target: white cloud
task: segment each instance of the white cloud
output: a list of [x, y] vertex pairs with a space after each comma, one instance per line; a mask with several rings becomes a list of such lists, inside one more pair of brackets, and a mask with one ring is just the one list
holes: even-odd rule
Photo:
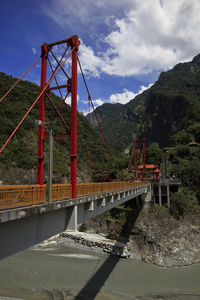
[[98, 77], [100, 74], [103, 61], [102, 60], [100, 57], [95, 56], [94, 52], [91, 47], [87, 47], [82, 41], [80, 48], [79, 56], [80, 58], [81, 65], [85, 74], [87, 74], [90, 76]]
[[128, 89], [123, 89], [123, 92], [121, 93], [112, 94], [109, 98], [109, 102], [114, 103], [118, 103], [125, 104], [129, 102], [129, 101], [133, 99], [138, 95], [145, 91], [147, 89], [151, 87], [152, 85], [153, 84], [149, 84], [147, 87], [143, 86], [142, 85], [137, 93], [135, 93], [131, 91], [126, 90]]
[[31, 49], [34, 55], [35, 53], [36, 55], [37, 51], [33, 46]]
[[[102, 99], [97, 99], [93, 100], [93, 103], [95, 108], [104, 104], [105, 103], [110, 103], [114, 104], [116, 103], [125, 104], [129, 102], [131, 100], [135, 98], [135, 97], [143, 92], [152, 86], [154, 84], [150, 84], [146, 87], [142, 85], [138, 91], [138, 92], [135, 93], [124, 88], [122, 93], [118, 93], [110, 95], [108, 100]], [[81, 102], [85, 103], [84, 101]]]
[[136, 94], [132, 92], [127, 90], [128, 89], [123, 89], [123, 93], [119, 94], [121, 93], [112, 94], [109, 98], [109, 102], [114, 103], [118, 103], [125, 104], [127, 103], [136, 96]]
[[[144, 1], [138, 0], [117, 0], [113, 1], [101, 0], [84, 0], [84, 5], [82, 5], [80, 0], [67, 1], [65, 0], [58, 0], [56, 1], [50, 0], [49, 5], [44, 8], [45, 13], [63, 28], [67, 25], [75, 26], [84, 31], [87, 26], [89, 35], [92, 32], [94, 27], [99, 30], [98, 34], [101, 35], [101, 42], [104, 42], [101, 53], [94, 53], [95, 46], [86, 46], [86, 43], [81, 45], [79, 53], [84, 68], [90, 76], [98, 76], [103, 72], [110, 75], [123, 76], [129, 76], [141, 74], [147, 74], [157, 70], [166, 70], [181, 61], [187, 61], [200, 52], [200, 31], [198, 30], [200, 22], [200, 0], [148, 0]], [[103, 40], [100, 30], [100, 24], [104, 29], [107, 24], [107, 32]]]
[[105, 102], [104, 100], [100, 99], [97, 99], [93, 100], [93, 103], [95, 107], [103, 105]]
[[196, 0], [189, 2], [186, 0], [163, 0], [162, 3], [158, 0], [152, 0], [144, 1], [134, 0], [135, 8], [130, 11], [125, 18], [114, 20], [117, 28], [108, 35], [105, 40], [114, 54], [113, 58], [108, 55], [110, 59], [110, 63], [103, 67], [103, 71], [111, 75], [119, 75], [126, 76], [140, 74], [146, 74], [155, 70], [168, 69], [178, 62], [188, 60], [198, 53], [200, 46], [200, 34], [198, 30], [200, 19], [200, 2]]
[[143, 86], [145, 85], [140, 86], [140, 89], [136, 95], [140, 94], [151, 87], [152, 86], [154, 85], [152, 84], [147, 85], [149, 86]]
[[[69, 96], [65, 99], [65, 103], [66, 103], [71, 106], [71, 96]], [[77, 104], [80, 98], [78, 94], [77, 95]]]
[[132, 4], [132, 0], [117, 0], [113, 1], [103, 0], [84, 0], [84, 5], [82, 0], [77, 0], [69, 1], [63, 0], [47, 0], [42, 2], [41, 6], [46, 15], [52, 19], [63, 28], [71, 26], [77, 30], [77, 26], [79, 26], [79, 31], [85, 31], [87, 28], [90, 31], [97, 32], [97, 27], [101, 26], [105, 21], [109, 19], [111, 15], [120, 16], [123, 12], [127, 11], [131, 8]]
[[[95, 99], [93, 100], [92, 98], [92, 102], [95, 108], [104, 104], [106, 101], [102, 99]], [[82, 103], [86, 105], [88, 105], [88, 100], [81, 100]], [[91, 109], [92, 111], [92, 108]], [[88, 111], [87, 112], [88, 114]]]
[[85, 116], [87, 116], [88, 112], [89, 111], [81, 109], [79, 112], [83, 114]]

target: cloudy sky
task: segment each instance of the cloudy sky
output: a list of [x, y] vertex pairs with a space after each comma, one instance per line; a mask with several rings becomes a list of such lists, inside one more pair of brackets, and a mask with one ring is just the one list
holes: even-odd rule
[[[72, 35], [77, 34], [81, 40], [81, 45], [79, 51], [80, 60], [85, 73], [92, 98], [96, 106], [108, 102], [125, 104], [156, 81], [161, 71], [167, 70], [180, 62], [189, 61], [200, 52], [200, 0], [194, 0], [97, 0], [0, 0], [0, 34], [1, 38], [0, 61], [0, 70], [8, 74], [19, 77], [33, 62], [40, 54], [40, 45], [45, 42], [49, 43], [67, 38]], [[78, 89], [78, 109], [87, 112], [87, 97], [79, 74]], [[40, 83], [40, 65], [37, 65], [25, 79]], [[62, 49], [56, 49], [58, 57]], [[59, 80], [64, 80], [62, 75]]]

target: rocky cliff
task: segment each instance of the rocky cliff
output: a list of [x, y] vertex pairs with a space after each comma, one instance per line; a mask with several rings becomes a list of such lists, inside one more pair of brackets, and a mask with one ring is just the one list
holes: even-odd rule
[[170, 215], [167, 208], [161, 207], [156, 207], [150, 211], [143, 209], [138, 213], [137, 218], [135, 213], [128, 213], [126, 220], [123, 223], [118, 220], [109, 224], [109, 220], [103, 217], [88, 221], [82, 228], [83, 229], [89, 232], [102, 233], [106, 233], [109, 238], [112, 238], [118, 241], [123, 241], [127, 248], [132, 258], [137, 259], [141, 259], [150, 263], [165, 267], [180, 266], [188, 265], [200, 262], [200, 211], [190, 206], [185, 213], [184, 218], [176, 219]]
[[[162, 72], [157, 80], [152, 87], [141, 94], [137, 96], [125, 105], [113, 104], [104, 104], [95, 110], [100, 119], [104, 132], [112, 146], [121, 151], [125, 149], [131, 142], [134, 137], [146, 138], [148, 144], [156, 142], [162, 147], [169, 146], [170, 138], [173, 134], [181, 130], [184, 130], [200, 121], [200, 55], [198, 55], [190, 62], [177, 64], [173, 69], [166, 72]], [[94, 113], [89, 117], [94, 120]], [[93, 122], [94, 128], [95, 123]]]

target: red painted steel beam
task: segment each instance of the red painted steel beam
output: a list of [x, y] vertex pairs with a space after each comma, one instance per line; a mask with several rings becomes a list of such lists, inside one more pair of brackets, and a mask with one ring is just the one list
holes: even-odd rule
[[50, 86], [49, 91], [54, 90], [65, 88], [69, 87], [67, 86], [69, 85], [59, 85], [61, 86], [57, 85], [59, 86], [51, 87]]
[[[45, 119], [45, 98], [46, 94], [42, 93], [40, 97], [39, 112], [39, 120], [41, 123], [38, 127], [38, 156], [37, 175], [37, 184], [43, 185], [43, 180], [44, 160], [44, 135], [45, 129], [44, 125]], [[46, 85], [47, 71], [48, 48], [47, 44], [43, 44], [41, 47], [41, 55], [42, 59], [41, 72], [41, 91], [43, 91]]]
[[[45, 87], [44, 88], [40, 93], [39, 95], [29, 109], [18, 124], [14, 130], [5, 143], [0, 150], [0, 154], [1, 154], [10, 141], [17, 131], [23, 122], [34, 107], [40, 98], [41, 96], [49, 86], [52, 81], [59, 71], [60, 71], [61, 67], [59, 67], [57, 71], [54, 74], [49, 80]], [[70, 56], [74, 50], [73, 48], [71, 51], [65, 59], [62, 64], [62, 67], [64, 64]]]
[[[59, 113], [60, 111], [63, 107], [65, 105], [66, 105], [65, 101], [69, 94], [69, 93], [68, 91], [65, 97], [65, 98], [62, 99], [62, 102], [58, 109]], [[54, 116], [51, 120], [52, 123], [56, 118], [57, 114], [57, 111]], [[49, 127], [50, 129], [50, 124]]]
[[73, 36], [67, 39], [55, 42], [51, 43], [48, 44], [48, 47], [51, 47], [65, 43], [68, 43], [66, 44], [70, 43], [71, 39], [75, 36]]
[[48, 93], [46, 93], [46, 95], [48, 98], [52, 106], [61, 120], [67, 131], [67, 133], [70, 133], [70, 130], [63, 118], [61, 114], [57, 108], [56, 107], [54, 103]]
[[72, 83], [71, 92], [71, 176], [72, 194], [72, 198], [76, 198], [77, 196], [77, 61], [78, 57], [77, 53], [79, 48], [80, 42], [77, 34], [69, 39], [68, 44], [69, 45], [73, 48], [75, 47], [75, 49], [72, 54], [72, 76], [71, 85]]
[[[60, 66], [60, 63], [54, 54], [51, 50], [50, 48], [49, 52], [50, 51], [52, 55], [56, 62], [57, 62], [58, 66]], [[69, 77], [65, 70], [63, 69], [65, 68], [61, 68], [63, 72], [66, 76], [69, 80]]]
[[145, 178], [145, 183], [147, 181], [146, 166], [146, 141], [147, 140], [143, 139], [143, 154], [144, 164]]

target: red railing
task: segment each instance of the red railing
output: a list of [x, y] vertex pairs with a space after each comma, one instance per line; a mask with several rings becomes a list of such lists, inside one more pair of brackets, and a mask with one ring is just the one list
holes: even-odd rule
[[[47, 190], [47, 185], [39, 186], [41, 185], [2, 185], [0, 188], [0, 209], [7, 209], [11, 208], [24, 206], [29, 205], [34, 205], [47, 202], [47, 196], [46, 198]], [[99, 183], [82, 183], [77, 185], [77, 197], [107, 192], [117, 190], [125, 189], [133, 187], [141, 186], [147, 184], [144, 182], [101, 182]], [[70, 184], [54, 184], [52, 187], [52, 201], [58, 201], [66, 199], [71, 199], [72, 189]]]

